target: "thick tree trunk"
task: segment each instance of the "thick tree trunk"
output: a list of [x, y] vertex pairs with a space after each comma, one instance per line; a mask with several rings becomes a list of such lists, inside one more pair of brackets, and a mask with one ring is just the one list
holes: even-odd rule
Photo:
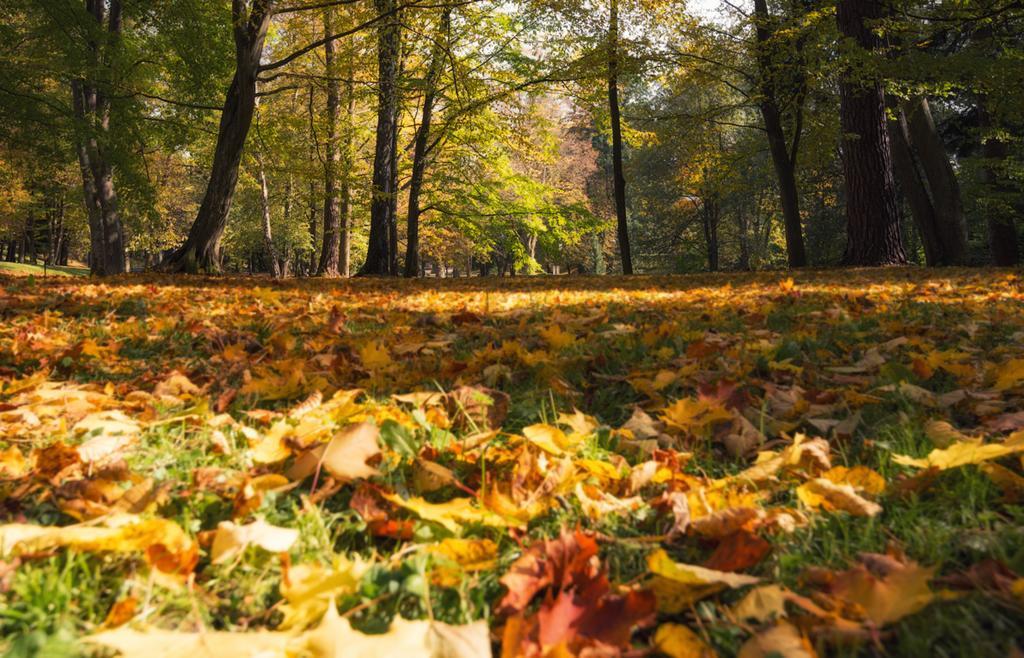
[[608, 40], [608, 96], [612, 136], [613, 182], [614, 203], [616, 212], [618, 241], [623, 273], [627, 275], [633, 274], [633, 269], [627, 213], [626, 184], [623, 159], [623, 146], [619, 98], [618, 79], [620, 67], [619, 42], [619, 0], [611, 0]]
[[[333, 277], [340, 277], [340, 223], [338, 189], [338, 167], [341, 156], [338, 131], [341, 99], [340, 94], [341, 85], [338, 75], [334, 41], [329, 41], [324, 45], [325, 65], [327, 80], [327, 126], [326, 149], [324, 164], [324, 181], [325, 193], [323, 219], [323, 242], [318, 271], [318, 276]], [[324, 30], [325, 38], [332, 33], [332, 22], [333, 8], [328, 8], [324, 14]]]
[[[371, 219], [367, 258], [359, 273], [363, 275], [386, 275], [390, 273], [393, 256], [390, 252], [391, 242], [391, 228], [394, 222], [392, 214], [394, 197], [397, 191], [393, 187], [397, 172], [396, 153], [396, 129], [398, 114], [398, 95], [397, 82], [400, 51], [400, 19], [396, 12], [378, 27], [378, 102], [375, 152], [372, 181]], [[395, 12], [398, 0], [375, 0], [376, 11], [381, 15]]]
[[419, 244], [420, 197], [427, 167], [430, 133], [438, 83], [446, 54], [444, 45], [450, 26], [451, 7], [445, 7], [440, 21], [438, 33], [433, 49], [426, 80], [420, 124], [416, 134], [407, 213], [407, 245], [404, 269], [404, 277], [415, 278], [420, 271]]
[[205, 195], [186, 241], [167, 261], [166, 269], [184, 272], [219, 271], [221, 267], [220, 241], [225, 230], [237, 183], [240, 161], [255, 112], [258, 74], [267, 31], [272, 17], [274, 0], [253, 0], [247, 9], [245, 0], [232, 0], [232, 14], [236, 55], [235, 73], [227, 94], [221, 118], [211, 171]]
[[797, 116], [791, 148], [786, 136], [781, 111], [778, 102], [778, 90], [774, 81], [775, 67], [770, 51], [773, 34], [768, 25], [770, 20], [766, 0], [754, 0], [756, 18], [757, 58], [760, 70], [762, 99], [759, 106], [764, 121], [770, 152], [779, 183], [781, 205], [783, 212], [787, 251], [789, 265], [794, 268], [807, 266], [807, 260], [803, 234], [796, 175], [796, 166], [800, 139], [802, 106], [803, 102], [802, 93], [797, 91], [795, 101], [798, 105], [795, 109]]
[[[83, 178], [83, 189], [89, 222], [91, 251], [90, 266], [93, 274], [103, 276], [125, 273], [124, 237], [113, 179], [113, 167], [106, 152], [106, 138], [110, 133], [110, 96], [94, 80], [71, 82], [72, 106], [78, 125], [76, 149]], [[120, 0], [112, 0], [108, 3], [97, 0], [85, 0], [85, 7], [102, 31], [106, 32], [107, 42], [102, 44], [94, 40], [88, 42], [89, 64], [93, 76], [106, 79], [107, 84], [113, 83], [112, 56], [108, 51], [116, 48], [120, 39], [122, 24], [122, 6]]]
[[[866, 266], [899, 265], [907, 262], [901, 238], [890, 144], [886, 121], [884, 92], [879, 81], [859, 80], [847, 70], [841, 82], [841, 123], [843, 134], [842, 160], [846, 187], [848, 242], [844, 262], [849, 265]], [[874, 22], [882, 17], [882, 3], [878, 0], [839, 0], [837, 20], [841, 34], [853, 40], [863, 49], [870, 51], [877, 47], [877, 38], [872, 30]]]

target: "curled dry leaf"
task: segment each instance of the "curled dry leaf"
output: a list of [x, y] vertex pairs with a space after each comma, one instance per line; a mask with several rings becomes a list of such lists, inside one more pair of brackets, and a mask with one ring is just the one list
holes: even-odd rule
[[256, 546], [271, 553], [281, 553], [289, 551], [299, 537], [299, 530], [273, 526], [261, 519], [246, 525], [237, 525], [230, 521], [221, 522], [215, 534], [211, 550], [211, 558], [214, 563], [227, 562], [243, 552], [248, 546]]
[[782, 621], [769, 629], [754, 636], [743, 645], [738, 654], [738, 658], [817, 658], [817, 654], [808, 640], [797, 628], [788, 622]]

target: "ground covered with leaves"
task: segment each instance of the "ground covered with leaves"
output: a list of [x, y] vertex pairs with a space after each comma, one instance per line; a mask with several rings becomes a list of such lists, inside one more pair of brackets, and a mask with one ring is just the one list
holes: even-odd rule
[[1024, 277], [1010, 272], [892, 270], [713, 277], [272, 283], [250, 279], [129, 278], [108, 282], [0, 277], [0, 648], [12, 655], [239, 656], [617, 656], [1009, 655], [1024, 628]]

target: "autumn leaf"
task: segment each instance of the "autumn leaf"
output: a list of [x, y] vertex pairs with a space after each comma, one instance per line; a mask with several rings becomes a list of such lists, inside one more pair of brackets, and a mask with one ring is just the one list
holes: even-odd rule
[[229, 561], [241, 553], [249, 546], [256, 546], [270, 553], [283, 553], [288, 551], [299, 538], [299, 530], [282, 528], [271, 525], [261, 519], [246, 525], [237, 525], [230, 521], [221, 522], [214, 537], [210, 555], [213, 563], [221, 563]]
[[692, 603], [728, 588], [738, 588], [758, 583], [759, 579], [755, 577], [719, 571], [698, 566], [674, 562], [664, 550], [659, 549], [648, 555], [647, 560], [648, 571], [651, 575], [649, 584], [657, 599], [659, 611], [673, 615], [685, 609]]
[[329, 565], [315, 564], [300, 564], [287, 569], [287, 578], [281, 581], [280, 591], [283, 601], [280, 609], [284, 616], [280, 628], [284, 630], [308, 628], [321, 619], [330, 606], [332, 601], [354, 593], [358, 588], [362, 578], [371, 565], [357, 558], [336, 557]]
[[745, 643], [737, 654], [738, 658], [817, 658], [817, 654], [806, 637], [802, 635], [798, 629], [790, 623], [783, 621], [767, 630], [757, 634]]
[[146, 519], [130, 515], [120, 515], [106, 518], [99, 524], [83, 524], [61, 527], [50, 527], [22, 524], [0, 525], [0, 556], [30, 554], [61, 547], [83, 552], [144, 552], [153, 564], [162, 571], [173, 573], [187, 573], [194, 567], [197, 556], [197, 546], [175, 522], [160, 518]]
[[985, 444], [976, 441], [957, 442], [945, 449], [935, 449], [926, 458], [920, 459], [899, 455], [894, 455], [893, 460], [900, 465], [923, 469], [935, 468], [941, 470], [947, 470], [964, 466], [977, 464], [1024, 452], [1024, 430], [1011, 435], [1002, 442]]
[[716, 654], [699, 636], [686, 626], [673, 623], [668, 623], [660, 625], [655, 633], [653, 645], [657, 651], [671, 658], [713, 658]]
[[935, 597], [928, 584], [936, 572], [936, 568], [926, 568], [909, 561], [905, 562], [888, 555], [864, 554], [859, 557], [861, 563], [848, 570], [831, 575], [825, 589], [828, 595], [840, 603], [848, 618], [867, 620], [877, 627], [888, 625], [919, 611], [931, 603]]
[[468, 498], [456, 498], [444, 503], [431, 503], [420, 497], [404, 499], [394, 494], [383, 494], [384, 499], [396, 505], [412, 512], [424, 520], [437, 523], [454, 534], [459, 534], [464, 526], [477, 524], [495, 527], [504, 528], [510, 525], [509, 521], [495, 513], [474, 504], [473, 500]]

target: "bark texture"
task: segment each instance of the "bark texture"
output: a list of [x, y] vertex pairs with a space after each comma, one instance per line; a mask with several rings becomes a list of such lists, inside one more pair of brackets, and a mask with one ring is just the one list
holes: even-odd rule
[[378, 103], [375, 152], [372, 181], [371, 219], [367, 258], [359, 273], [363, 275], [386, 275], [394, 273], [392, 267], [396, 259], [392, 251], [392, 228], [395, 224], [394, 210], [396, 206], [397, 152], [398, 90], [397, 85], [401, 32], [400, 15], [396, 12], [397, 0], [375, 0], [376, 11], [381, 15], [390, 14], [389, 18], [382, 22], [378, 30]]
[[76, 149], [83, 181], [83, 190], [90, 231], [90, 268], [93, 275], [104, 276], [125, 273], [126, 263], [123, 230], [113, 176], [113, 168], [107, 145], [111, 133], [109, 88], [114, 74], [111, 62], [111, 50], [116, 48], [121, 36], [122, 20], [122, 6], [120, 0], [110, 0], [109, 5], [101, 0], [86, 0], [85, 7], [97, 25], [91, 27], [87, 50], [89, 57], [88, 68], [91, 78], [73, 81], [71, 85], [73, 111], [78, 125]]
[[[846, 191], [848, 240], [844, 261], [847, 265], [862, 266], [902, 265], [907, 262], [900, 231], [896, 191], [892, 163], [892, 157], [885, 110], [885, 95], [880, 83], [859, 71], [847, 69], [840, 84], [841, 106], [840, 115], [843, 134], [842, 157]], [[837, 11], [837, 21], [841, 34], [854, 42], [859, 48], [870, 51], [878, 48], [877, 38], [872, 30], [873, 24], [884, 15], [882, 3], [877, 0], [840, 0]]]
[[203, 200], [185, 243], [169, 258], [166, 267], [171, 271], [194, 272], [215, 272], [221, 269], [220, 244], [234, 196], [242, 154], [252, 123], [256, 106], [257, 80], [267, 32], [273, 13], [274, 0], [253, 0], [248, 4], [243, 0], [232, 0], [232, 14], [236, 60], [235, 74], [228, 90], [221, 117], [211, 170]]

